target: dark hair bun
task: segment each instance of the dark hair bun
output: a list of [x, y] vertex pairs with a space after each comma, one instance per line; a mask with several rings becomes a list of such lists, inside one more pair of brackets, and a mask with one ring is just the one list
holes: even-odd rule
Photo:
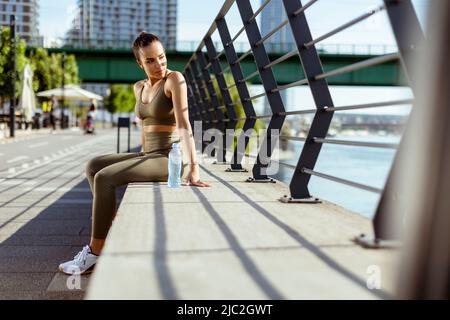
[[139, 49], [145, 47], [151, 43], [155, 41], [157, 41], [161, 42], [160, 38], [154, 34], [143, 31], [142, 31], [134, 41], [132, 47], [132, 49], [136, 59], [137, 60], [139, 61]]

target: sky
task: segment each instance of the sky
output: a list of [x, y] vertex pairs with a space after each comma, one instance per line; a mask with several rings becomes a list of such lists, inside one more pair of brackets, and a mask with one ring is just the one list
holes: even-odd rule
[[[381, 0], [320, 0], [305, 11], [313, 38], [320, 36], [345, 23], [383, 4]], [[190, 47], [193, 51], [207, 32], [222, 6], [223, 1], [217, 0], [178, 0], [177, 39], [178, 43], [193, 41], [191, 45], [183, 44], [184, 48]], [[322, 42], [324, 44], [338, 44], [383, 45], [394, 46], [395, 42], [386, 13], [383, 11], [360, 23]], [[382, 100], [386, 101], [411, 98], [412, 94], [409, 88], [403, 87], [355, 87], [333, 86], [332, 95], [336, 105], [347, 105], [357, 101], [368, 103]], [[76, 0], [40, 0], [40, 32], [46, 37], [62, 37], [69, 26], [76, 8]], [[310, 91], [305, 88], [297, 88], [289, 93], [286, 105], [287, 110], [311, 109], [314, 105]], [[410, 110], [409, 106], [395, 107], [365, 109], [355, 112], [376, 114], [380, 113], [402, 115], [408, 114]], [[242, 26], [236, 5], [233, 5], [226, 17], [231, 35], [234, 36]], [[426, 11], [428, 0], [412, 0], [422, 26], [425, 25]], [[254, 11], [259, 8], [262, 0], [250, 0]], [[264, 107], [262, 98], [255, 102], [255, 108], [261, 111]], [[244, 31], [236, 42], [245, 42], [247, 38]], [[252, 90], [257, 90], [251, 95], [261, 93], [261, 86], [252, 86]], [[220, 40], [216, 31], [212, 37], [214, 41]]]
[[[313, 38], [319, 36], [348, 21], [380, 5], [382, 0], [320, 0], [306, 11]], [[179, 42], [189, 41], [198, 42], [206, 33], [223, 4], [222, 0], [178, 0], [177, 38]], [[323, 43], [364, 44], [381, 44], [392, 45], [394, 42], [385, 11], [381, 14], [377, 14], [368, 20], [348, 29], [341, 33], [328, 39]], [[48, 37], [63, 37], [65, 32], [69, 29], [71, 20], [76, 10], [76, 0], [39, 0], [40, 6], [40, 23], [39, 27], [41, 35]], [[236, 33], [242, 26], [236, 6], [234, 4], [226, 18], [232, 35]], [[427, 0], [413, 0], [414, 6], [421, 22], [425, 20]], [[262, 0], [251, 0], [254, 12], [259, 6]], [[245, 32], [236, 41], [245, 42]], [[217, 31], [213, 36], [213, 40], [218, 39]]]

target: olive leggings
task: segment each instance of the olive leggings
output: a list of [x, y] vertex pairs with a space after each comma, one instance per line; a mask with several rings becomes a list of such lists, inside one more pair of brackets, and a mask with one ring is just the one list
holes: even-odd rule
[[[168, 153], [171, 149], [168, 149], [164, 152], [154, 152], [146, 153], [142, 152], [113, 154], [102, 155], [89, 160], [86, 165], [86, 174], [93, 196], [92, 223], [92, 236], [97, 239], [105, 239], [107, 235], [116, 211], [116, 187], [132, 182], [163, 182], [168, 180]], [[185, 178], [188, 172], [186, 163], [182, 167], [182, 177]]]

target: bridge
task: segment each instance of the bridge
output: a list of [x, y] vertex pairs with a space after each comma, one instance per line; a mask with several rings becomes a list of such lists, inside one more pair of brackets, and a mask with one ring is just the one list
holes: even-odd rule
[[[133, 83], [144, 78], [144, 73], [137, 65], [130, 48], [114, 49], [100, 48], [93, 46], [87, 46], [93, 42], [85, 40], [74, 46], [63, 46], [59, 48], [46, 48], [50, 52], [64, 52], [75, 55], [79, 71], [79, 77], [85, 83], [95, 82], [100, 83]], [[405, 76], [399, 65], [398, 59], [393, 59], [382, 64], [365, 69], [330, 77], [328, 83], [332, 85], [356, 85], [389, 86], [407, 85]], [[359, 46], [347, 46], [347, 50], [342, 49], [337, 44], [332, 53], [328, 52], [329, 46], [324, 46], [320, 53], [321, 60], [325, 71], [331, 71], [349, 64], [357, 63], [378, 56], [371, 51], [390, 50], [394, 49], [385, 46], [373, 47], [367, 46], [364, 54]], [[274, 67], [273, 70], [280, 84], [287, 84], [304, 77], [303, 70], [299, 64], [298, 56], [292, 55]], [[188, 46], [180, 45], [180, 50], [168, 50], [167, 55], [170, 67], [175, 70], [182, 70], [193, 53]], [[252, 75], [255, 71], [253, 56], [244, 54], [240, 64], [245, 75]], [[285, 53], [280, 48], [276, 48], [267, 54], [272, 62], [280, 59]], [[257, 75], [246, 80], [251, 84], [262, 84], [261, 78]], [[221, 57], [220, 62], [222, 66], [228, 65], [225, 57]], [[246, 46], [237, 44], [237, 48], [242, 50]], [[27, 51], [34, 50], [31, 46]], [[285, 47], [294, 47], [291, 44]]]
[[[434, 1], [429, 20], [433, 21], [432, 36], [426, 40], [411, 2], [384, 0], [381, 5], [314, 39], [311, 34], [305, 12], [318, 1], [282, 0], [288, 18], [266, 35], [261, 35], [256, 18], [271, 0], [264, 1], [259, 8], [253, 8], [249, 0], [226, 0], [209, 29], [182, 69], [188, 86], [189, 114], [194, 129], [196, 122], [203, 124], [195, 136], [201, 155], [207, 159], [200, 165], [207, 180], [215, 182], [216, 190], [193, 189], [179, 195], [160, 183], [136, 183], [128, 187], [88, 293], [88, 298], [211, 299], [232, 298], [236, 299], [331, 298], [448, 298], [448, 259], [441, 259], [442, 255], [448, 256], [449, 200], [443, 189], [450, 180], [448, 141], [450, 117], [448, 82], [449, 73], [448, 48], [450, 3]], [[415, 104], [399, 145], [334, 139], [327, 136], [334, 113], [396, 105]], [[380, 188], [346, 178], [345, 168], [338, 177], [316, 169], [323, 145], [336, 144], [348, 147], [381, 148], [394, 149], [396, 153], [385, 186]], [[379, 56], [353, 57], [332, 57], [320, 54], [316, 46], [325, 39], [382, 11], [387, 14], [399, 51]], [[358, 84], [356, 75], [375, 69], [386, 84], [390, 69], [377, 69], [388, 63], [402, 69], [415, 99], [335, 106], [328, 86], [338, 79], [350, 79]], [[373, 220], [359, 221], [354, 214], [310, 194], [312, 177], [327, 180], [379, 195], [379, 201]], [[308, 86], [316, 106], [310, 110], [286, 111], [280, 92], [302, 85]], [[293, 30], [296, 47], [291, 51], [275, 57], [266, 51], [265, 41], [285, 25]], [[287, 116], [314, 115], [306, 138], [280, 134]], [[276, 157], [277, 139], [287, 141], [302, 141], [301, 152], [296, 165], [287, 164]], [[256, 152], [247, 151], [251, 137], [246, 133], [255, 127], [259, 119], [266, 122]], [[242, 18], [242, 28], [235, 34], [231, 35], [225, 18], [234, 5]], [[288, 186], [272, 178], [271, 168], [283, 165], [292, 171]], [[366, 282], [363, 273], [381, 269], [385, 276], [382, 288]], [[255, 99], [266, 96], [270, 105], [270, 114], [257, 115], [253, 103]], [[239, 55], [233, 42], [245, 31], [251, 49]], [[251, 96], [247, 82], [258, 75], [264, 88], [261, 93]], [[295, 78], [283, 77], [284, 73], [276, 70], [289, 62], [291, 67], [303, 70], [303, 76], [294, 72]], [[213, 34], [220, 34], [221, 47], [212, 42]], [[231, 73], [232, 83], [226, 82], [225, 73]], [[247, 65], [250, 62], [257, 66], [252, 73]], [[236, 88], [238, 95], [231, 95], [230, 90]]]

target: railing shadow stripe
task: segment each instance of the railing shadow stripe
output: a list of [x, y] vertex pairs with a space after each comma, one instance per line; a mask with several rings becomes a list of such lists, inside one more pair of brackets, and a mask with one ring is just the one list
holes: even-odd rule
[[155, 225], [155, 238], [153, 262], [155, 270], [157, 275], [157, 279], [160, 291], [164, 299], [173, 300], [178, 300], [179, 298], [170, 275], [167, 263], [167, 235], [165, 218], [165, 214], [163, 206], [162, 195], [159, 182], [155, 182], [154, 193], [154, 199], [161, 199], [161, 201], [154, 201]]
[[201, 203], [210, 215], [225, 237], [230, 246], [240, 261], [242, 265], [249, 275], [266, 295], [270, 299], [284, 299], [283, 295], [264, 277], [262, 273], [246, 252], [225, 222], [207, 199], [197, 188], [193, 188], [194, 192], [199, 199]]
[[382, 299], [393, 299], [393, 297], [388, 293], [382, 290], [375, 291], [368, 289], [365, 282], [357, 276], [345, 268], [335, 261], [316, 246], [310, 242], [296, 231], [286, 224], [278, 219], [268, 211], [259, 205], [226, 181], [213, 173], [202, 165], [201, 164], [202, 169], [222, 183], [252, 207], [259, 212], [270, 221], [279, 227], [283, 230], [296, 241], [322, 261], [337, 272], [368, 292]]

